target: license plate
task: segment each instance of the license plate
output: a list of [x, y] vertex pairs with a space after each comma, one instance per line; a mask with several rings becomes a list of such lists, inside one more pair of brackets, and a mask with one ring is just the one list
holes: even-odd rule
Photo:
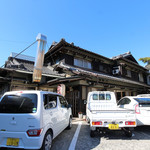
[[115, 130], [119, 129], [119, 125], [117, 124], [109, 124], [108, 128], [111, 130]]
[[19, 144], [19, 138], [8, 138], [7, 141], [7, 146], [18, 146]]

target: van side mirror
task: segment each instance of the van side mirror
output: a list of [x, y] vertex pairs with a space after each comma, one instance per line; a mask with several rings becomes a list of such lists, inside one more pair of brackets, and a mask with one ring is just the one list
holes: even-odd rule
[[69, 104], [68, 103], [67, 108], [71, 108], [72, 106], [73, 105]]
[[86, 105], [87, 104], [87, 100], [84, 100], [84, 104]]

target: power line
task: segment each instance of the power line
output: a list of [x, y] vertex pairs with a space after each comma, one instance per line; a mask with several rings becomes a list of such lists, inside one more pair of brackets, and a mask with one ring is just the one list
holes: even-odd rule
[[[35, 41], [23, 50], [14, 57], [15, 58], [26, 50], [37, 42], [37, 40]], [[1, 68], [4, 67], [5, 64], [1, 66]]]

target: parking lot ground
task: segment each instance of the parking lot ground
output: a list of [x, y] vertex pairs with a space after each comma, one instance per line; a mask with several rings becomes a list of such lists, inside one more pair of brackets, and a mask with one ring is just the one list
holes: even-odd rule
[[72, 128], [69, 130], [65, 129], [67, 130], [65, 130], [58, 136], [53, 140], [52, 147], [51, 149], [54, 150], [68, 150], [70, 145], [75, 133], [78, 126], [78, 123], [83, 120], [81, 120], [77, 118], [73, 118], [72, 123]]
[[150, 126], [143, 126], [135, 128], [135, 129], [131, 138], [126, 137], [123, 132], [124, 131], [109, 131], [104, 134], [101, 134], [97, 133], [94, 138], [91, 138], [90, 135], [90, 128], [88, 124], [84, 121], [77, 118], [74, 118], [73, 121], [73, 125], [71, 129], [72, 130], [65, 130], [53, 140], [52, 149], [53, 150], [68, 150], [70, 147], [71, 143], [73, 139], [77, 129], [80, 122], [82, 123], [78, 137], [77, 138], [76, 136], [77, 140], [75, 144], [75, 149], [70, 149], [73, 150], [150, 150]]
[[133, 134], [131, 138], [129, 138], [125, 136], [123, 131], [109, 131], [104, 134], [99, 134], [97, 133], [94, 138], [91, 138], [90, 135], [90, 130], [89, 125], [85, 122], [83, 122], [82, 125], [81, 130], [79, 135], [78, 140], [76, 144], [76, 150], [84, 150], [82, 149], [91, 150], [150, 150], [150, 126], [145, 126], [137, 127], [133, 132]]

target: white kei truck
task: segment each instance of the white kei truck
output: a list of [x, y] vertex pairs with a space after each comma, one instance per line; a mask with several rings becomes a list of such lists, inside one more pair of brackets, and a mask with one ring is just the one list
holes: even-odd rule
[[123, 130], [126, 136], [128, 137], [132, 137], [132, 130], [135, 126], [136, 128], [136, 118], [135, 111], [133, 110], [126, 109], [117, 107], [117, 103], [115, 94], [114, 92], [106, 91], [93, 91], [88, 93], [87, 103], [86, 108], [87, 122], [91, 123], [90, 124], [90, 136], [93, 137], [95, 136], [95, 132], [97, 131], [100, 132], [104, 132], [107, 130]]

